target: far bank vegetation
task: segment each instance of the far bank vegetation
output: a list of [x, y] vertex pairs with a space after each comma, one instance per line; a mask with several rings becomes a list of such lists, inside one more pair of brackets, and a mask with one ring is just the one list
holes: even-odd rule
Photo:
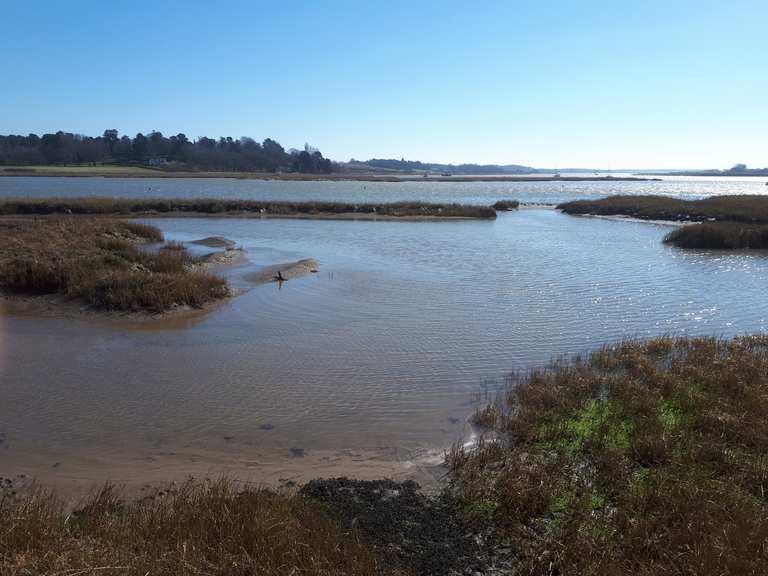
[[127, 216], [148, 216], [185, 214], [226, 215], [297, 216], [357, 214], [370, 216], [425, 218], [496, 218], [496, 213], [492, 207], [451, 204], [412, 202], [380, 203], [365, 203], [361, 204], [330, 202], [281, 202], [223, 199], [121, 199], [105, 197], [88, 197], [90, 198], [0, 199], [0, 215], [31, 215], [76, 214]]

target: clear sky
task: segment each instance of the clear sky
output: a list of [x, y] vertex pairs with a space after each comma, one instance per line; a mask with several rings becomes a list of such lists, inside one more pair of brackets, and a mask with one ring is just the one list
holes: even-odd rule
[[661, 168], [727, 167], [737, 162], [768, 167], [768, 0], [715, 2], [686, 0], [474, 1], [245, 2], [180, 1], [176, 2], [0, 0], [0, 133], [41, 133], [59, 130], [95, 135], [110, 127], [129, 134], [158, 130], [167, 135], [273, 137], [289, 148], [311, 143], [333, 159], [392, 157], [441, 162], [515, 163], [545, 167]]

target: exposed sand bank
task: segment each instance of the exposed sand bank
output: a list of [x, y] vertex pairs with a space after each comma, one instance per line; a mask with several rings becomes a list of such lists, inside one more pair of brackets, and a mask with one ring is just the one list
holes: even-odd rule
[[106, 482], [116, 483], [128, 494], [139, 494], [150, 487], [173, 482], [182, 482], [191, 476], [198, 478], [227, 476], [239, 483], [277, 488], [301, 485], [313, 479], [344, 476], [364, 480], [387, 478], [399, 480], [414, 479], [428, 489], [435, 486], [445, 473], [443, 451], [436, 449], [409, 451], [392, 448], [292, 451], [265, 447], [245, 450], [233, 444], [232, 450], [189, 449], [177, 451], [149, 450], [142, 456], [132, 451], [124, 453], [73, 450], [65, 454], [45, 449], [23, 449], [14, 445], [4, 454], [2, 475], [21, 485], [33, 481], [55, 488], [63, 495], [76, 499]]
[[232, 240], [219, 236], [212, 236], [201, 239], [192, 241], [189, 243], [214, 248], [223, 248], [229, 250], [235, 248], [236, 242]]
[[267, 266], [257, 272], [251, 273], [245, 276], [245, 279], [256, 284], [261, 284], [270, 282], [279, 281], [277, 277], [279, 272], [282, 279], [287, 280], [297, 278], [317, 271], [319, 267], [319, 263], [313, 259], [309, 258], [291, 262], [283, 263]]

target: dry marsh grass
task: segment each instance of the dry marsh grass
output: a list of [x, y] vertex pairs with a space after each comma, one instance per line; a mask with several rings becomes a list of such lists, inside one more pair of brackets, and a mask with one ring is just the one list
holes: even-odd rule
[[752, 225], [733, 222], [706, 222], [678, 228], [668, 233], [664, 238], [664, 242], [683, 248], [716, 249], [768, 249], [768, 225]]
[[157, 228], [140, 223], [88, 218], [61, 217], [52, 219], [11, 220], [0, 222], [0, 289], [9, 294], [58, 295], [80, 301], [95, 309], [121, 311], [146, 311], [156, 313], [181, 305], [199, 307], [208, 302], [229, 295], [224, 279], [193, 268], [194, 259], [183, 247], [175, 246], [155, 253], [138, 249], [139, 242], [159, 242], [164, 238]]
[[327, 576], [394, 575], [399, 572], [385, 568], [375, 555], [357, 541], [354, 535], [343, 534], [315, 503], [300, 496], [285, 496], [261, 489], [238, 490], [229, 482], [222, 480], [199, 482], [189, 481], [175, 488], [160, 491], [136, 501], [124, 501], [113, 487], [105, 486], [71, 513], [51, 492], [36, 487], [14, 496], [0, 489], [0, 574], [10, 576], [33, 574], [125, 576], [174, 575], [276, 576], [281, 575]]
[[768, 558], [768, 337], [745, 337], [726, 342], [712, 338], [684, 339], [659, 339], [647, 342], [628, 342], [521, 377], [509, 390], [505, 414], [494, 417], [492, 437], [471, 450], [454, 449], [449, 458], [454, 488], [468, 509], [482, 505], [491, 512], [499, 539], [511, 542], [518, 557], [514, 574], [675, 575], [731, 575], [764, 574]]
[[579, 200], [559, 204], [557, 208], [569, 214], [614, 215], [628, 216], [640, 219], [680, 221], [702, 221], [711, 220], [759, 224], [768, 224], [768, 196], [760, 195], [714, 196], [699, 200], [684, 200], [670, 197], [649, 195], [639, 196], [619, 195], [597, 200]]
[[491, 206], [497, 211], [510, 211], [519, 208], [519, 201], [515, 200], [500, 200], [496, 202]]
[[94, 215], [166, 215], [178, 213], [221, 214], [298, 215], [366, 214], [391, 217], [466, 218], [496, 218], [495, 210], [490, 207], [453, 204], [436, 204], [416, 202], [357, 204], [330, 202], [277, 202], [246, 200], [200, 199], [118, 199], [117, 198], [93, 198], [0, 199], [0, 214], [11, 215], [85, 214]]

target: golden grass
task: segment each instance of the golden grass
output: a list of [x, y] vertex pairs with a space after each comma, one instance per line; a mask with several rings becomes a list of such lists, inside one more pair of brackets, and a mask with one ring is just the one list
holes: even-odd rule
[[472, 450], [454, 449], [450, 457], [454, 488], [468, 510], [481, 508], [492, 516], [499, 540], [510, 542], [518, 556], [515, 574], [676, 575], [731, 575], [764, 574], [768, 561], [768, 337], [745, 337], [726, 342], [712, 338], [658, 340], [625, 343], [512, 380], [503, 414], [497, 413], [491, 421], [494, 433]]
[[262, 489], [237, 489], [229, 482], [222, 480], [201, 482], [189, 481], [175, 488], [157, 491], [141, 500], [124, 501], [113, 487], [107, 485], [70, 513], [56, 496], [46, 490], [34, 488], [14, 496], [0, 490], [0, 576], [43, 574], [66, 576], [85, 575], [122, 576], [177, 576], [184, 575], [273, 576], [282, 575], [328, 576], [395, 575], [399, 572], [385, 568], [376, 556], [349, 534], [345, 535], [323, 513], [320, 506], [301, 496], [284, 496]]
[[155, 252], [141, 250], [136, 246], [143, 241], [162, 242], [162, 234], [155, 227], [133, 222], [91, 218], [58, 217], [51, 219], [17, 219], [0, 222], [0, 289], [10, 294], [58, 295], [83, 302], [93, 308], [104, 310], [161, 312], [177, 306], [199, 307], [210, 301], [227, 296], [229, 292], [225, 280], [194, 268], [195, 261], [185, 249], [162, 250]]

